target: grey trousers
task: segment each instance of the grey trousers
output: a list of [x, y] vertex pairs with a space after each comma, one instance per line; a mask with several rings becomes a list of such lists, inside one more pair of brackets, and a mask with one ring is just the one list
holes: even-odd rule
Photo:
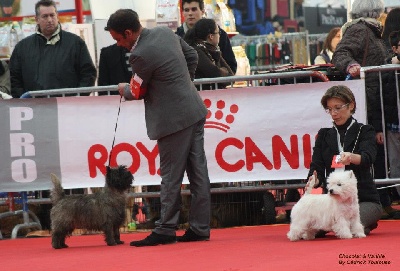
[[191, 205], [189, 215], [189, 224], [191, 229], [197, 234], [201, 236], [210, 236], [210, 218], [211, 206], [210, 183], [208, 173], [207, 162], [204, 149], [204, 128], [205, 118], [185, 129], [157, 140], [160, 157], [161, 187], [160, 197], [161, 207], [160, 218], [156, 223], [156, 228], [152, 231], [158, 234], [169, 235], [175, 235], [181, 207], [181, 186], [185, 171], [189, 179], [191, 195]]
[[[399, 178], [400, 176], [400, 133], [389, 131], [387, 131], [387, 141], [388, 157], [390, 168], [390, 178]], [[400, 186], [396, 186], [396, 188], [400, 195]]]
[[368, 227], [369, 228], [373, 225], [378, 222], [382, 215], [382, 207], [380, 204], [373, 202], [361, 202], [359, 203], [360, 209], [360, 217], [361, 223], [364, 227]]

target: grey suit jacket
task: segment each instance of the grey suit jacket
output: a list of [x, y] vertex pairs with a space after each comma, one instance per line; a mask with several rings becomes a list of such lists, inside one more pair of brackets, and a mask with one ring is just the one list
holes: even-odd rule
[[207, 113], [205, 105], [192, 81], [197, 64], [198, 59], [197, 52], [187, 44], [169, 28], [165, 27], [156, 27], [151, 29], [143, 29], [138, 41], [136, 47], [131, 50], [130, 63], [135, 74], [143, 80], [142, 87], [147, 87], [147, 92], [144, 98], [145, 106], [145, 114], [147, 133], [150, 139], [155, 140], [171, 134], [191, 126], [205, 117]]

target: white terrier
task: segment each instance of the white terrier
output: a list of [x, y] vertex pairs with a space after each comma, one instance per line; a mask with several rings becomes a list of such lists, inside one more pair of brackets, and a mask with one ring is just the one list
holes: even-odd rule
[[291, 212], [291, 219], [290, 230], [287, 235], [290, 241], [296, 241], [300, 239], [309, 240], [314, 239], [316, 234], [319, 230], [328, 231], [333, 231], [338, 238], [366, 237], [363, 226], [360, 221], [359, 207], [357, 191], [357, 180], [354, 175], [353, 171], [345, 171], [341, 172], [332, 172], [327, 179], [327, 184], [328, 194], [311, 194], [312, 188], [315, 184], [317, 176], [313, 175], [307, 185], [305, 193], [300, 200], [296, 203]]

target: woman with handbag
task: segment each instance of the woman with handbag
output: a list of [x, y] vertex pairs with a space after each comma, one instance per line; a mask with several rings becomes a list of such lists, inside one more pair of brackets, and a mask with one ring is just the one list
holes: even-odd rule
[[[350, 75], [354, 79], [360, 78], [360, 67], [385, 65], [388, 54], [382, 38], [382, 33], [383, 29], [380, 23], [377, 19], [384, 10], [384, 5], [383, 0], [355, 0], [352, 5], [351, 15], [353, 20], [345, 24], [342, 28], [342, 39], [338, 45], [333, 55], [332, 62], [338, 70]], [[379, 73], [366, 73], [366, 87], [367, 103], [368, 123], [374, 127], [377, 133], [376, 137], [378, 144], [383, 144], [383, 140], [381, 112]]]
[[[382, 36], [383, 28], [378, 19], [384, 10], [384, 4], [383, 0], [354, 0], [351, 11], [352, 21], [345, 24], [342, 28], [342, 39], [338, 45], [333, 55], [332, 62], [337, 69], [349, 75], [352, 79], [356, 79], [360, 78], [360, 71], [361, 67], [372, 66], [378, 66], [386, 64], [386, 60], [388, 57], [388, 52], [383, 41]], [[367, 72], [365, 75], [365, 87], [367, 106], [367, 123], [373, 126], [376, 133], [375, 138], [377, 143], [377, 153], [374, 165], [374, 178], [378, 179], [382, 179], [386, 178], [386, 172], [383, 129], [380, 89], [380, 76], [379, 72]]]

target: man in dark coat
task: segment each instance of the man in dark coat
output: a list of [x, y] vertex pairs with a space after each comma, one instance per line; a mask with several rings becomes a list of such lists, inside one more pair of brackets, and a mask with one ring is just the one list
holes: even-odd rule
[[28, 91], [52, 89], [65, 88], [74, 88], [94, 86], [96, 78], [97, 71], [84, 40], [75, 34], [62, 30], [58, 20], [58, 15], [55, 2], [51, 0], [41, 0], [36, 3], [35, 7], [37, 27], [36, 34], [31, 35], [18, 42], [14, 49], [10, 59], [11, 93], [13, 97], [18, 98]]

